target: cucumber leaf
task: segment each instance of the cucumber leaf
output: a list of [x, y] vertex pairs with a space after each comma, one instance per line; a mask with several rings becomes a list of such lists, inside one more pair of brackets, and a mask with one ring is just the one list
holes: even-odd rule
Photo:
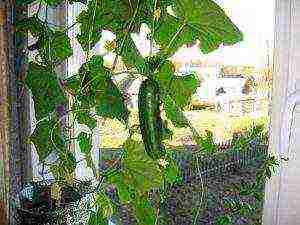
[[171, 15], [164, 11], [164, 15], [160, 17], [160, 19], [156, 26], [154, 34], [154, 38], [169, 55], [172, 55], [180, 47], [184, 44], [191, 43], [199, 39], [200, 43], [200, 48], [204, 54], [211, 52], [219, 47], [221, 44], [226, 45], [233, 45], [243, 40], [243, 36], [241, 32], [237, 27], [225, 13], [223, 9], [212, 0], [175, 0], [168, 3], [172, 5], [172, 9], [175, 15]]
[[104, 217], [103, 213], [101, 209], [97, 210], [96, 212], [92, 212], [90, 215], [87, 225], [109, 225], [108, 219]]
[[75, 113], [75, 119], [76, 119], [78, 123], [87, 125], [92, 131], [97, 125], [97, 122], [95, 118], [93, 118], [89, 112], [85, 111], [79, 111]]
[[138, 224], [151, 225], [155, 224], [156, 220], [156, 213], [155, 209], [154, 209], [146, 195], [146, 196], [143, 196], [139, 197], [133, 205], [136, 218], [137, 218]]
[[181, 108], [182, 108], [189, 104], [191, 100], [192, 95], [194, 94], [198, 86], [198, 81], [193, 73], [182, 77], [176, 76], [173, 79], [171, 83], [170, 90], [170, 95], [174, 97], [173, 98], [177, 105]]
[[122, 162], [122, 169], [120, 172], [109, 177], [109, 181], [117, 187], [119, 196], [122, 202], [134, 202], [136, 197], [145, 195], [154, 188], [161, 188], [163, 185], [163, 177], [159, 167], [158, 163], [152, 160], [146, 153], [143, 144], [132, 139], [128, 139], [124, 144], [124, 148], [126, 153]]
[[176, 183], [176, 182], [180, 182], [182, 180], [182, 176], [181, 171], [176, 162], [176, 161], [169, 157], [167, 161], [168, 163], [164, 169], [164, 178], [165, 176], [166, 183], [171, 184], [169, 185]]
[[60, 160], [58, 164], [53, 164], [50, 166], [50, 170], [56, 180], [64, 180], [68, 182], [72, 182], [73, 177], [76, 167], [76, 159], [73, 153], [72, 153], [65, 149], [66, 150], [61, 150], [59, 153], [59, 160]]
[[[111, 73], [108, 69], [103, 66], [103, 61], [102, 57], [98, 56], [94, 56], [80, 68], [78, 76], [73, 77], [67, 86], [72, 89], [76, 93], [75, 97], [80, 103], [79, 107], [83, 108], [91, 108], [95, 107], [96, 112], [98, 116], [106, 117], [108, 118], [117, 119], [124, 123], [127, 123], [129, 115], [128, 109], [126, 107], [124, 97], [121, 92], [113, 81]], [[84, 116], [83, 120], [87, 119], [91, 127], [95, 126], [94, 125], [94, 121], [88, 118], [86, 114], [80, 112], [80, 116]]]
[[170, 129], [169, 129], [167, 120], [162, 120], [161, 123], [161, 140], [167, 140], [171, 138], [172, 138], [173, 134], [173, 131]]
[[128, 69], [130, 69], [136, 67], [138, 71], [143, 71], [143, 67], [145, 63], [144, 59], [139, 52], [134, 42], [131, 37], [128, 33], [119, 32], [117, 35], [116, 39], [117, 45], [118, 48], [116, 50], [117, 54], [121, 56], [124, 63]]
[[171, 96], [174, 101], [179, 108], [182, 108], [189, 104], [190, 101], [193, 94], [195, 93], [198, 86], [198, 81], [195, 75], [193, 74], [182, 76], [177, 76], [174, 74], [174, 70], [172, 65], [170, 61], [166, 61], [164, 65], [163, 64], [156, 75], [156, 79], [160, 85], [161, 91], [163, 94]]
[[96, 202], [97, 208], [102, 210], [103, 213], [105, 218], [109, 218], [113, 213], [114, 209], [112, 202], [108, 195], [102, 191], [98, 193], [97, 192], [96, 198]]
[[194, 74], [183, 76], [175, 76], [173, 67], [170, 61], [166, 61], [159, 69], [159, 70], [155, 76], [155, 78], [159, 84], [165, 111], [167, 116], [172, 122], [176, 127], [188, 127], [189, 125], [188, 121], [185, 116], [181, 110], [187, 105], [188, 105], [190, 101], [192, 96], [195, 92], [198, 86], [198, 82]]
[[88, 167], [92, 168], [94, 171], [94, 166], [92, 156], [91, 149], [92, 151], [92, 136], [87, 134], [83, 132], [81, 132], [78, 136], [77, 138], [81, 153], [84, 154], [86, 162]]
[[180, 128], [183, 127], [189, 127], [189, 122], [181, 110], [176, 104], [172, 98], [168, 95], [166, 95], [163, 97], [164, 107], [167, 118], [171, 120], [174, 125], [175, 126]]
[[63, 32], [61, 31], [54, 31], [39, 37], [38, 44], [40, 55], [41, 53], [43, 57], [46, 61], [56, 62], [67, 59], [68, 57], [72, 56], [73, 52], [70, 41], [69, 37]]
[[79, 92], [80, 88], [80, 80], [78, 76], [76, 75], [69, 77], [66, 79], [62, 81], [61, 82], [64, 89], [69, 93], [73, 95], [75, 95], [78, 90]]
[[100, 116], [114, 119], [115, 118], [124, 123], [128, 122], [129, 113], [124, 102], [124, 98], [121, 92], [116, 85], [112, 80], [106, 80], [105, 86], [99, 86], [97, 89], [96, 102], [96, 113]]
[[65, 147], [63, 140], [60, 135], [58, 120], [54, 118], [52, 119], [47, 118], [37, 123], [37, 124], [33, 132], [29, 138], [29, 139], [34, 145], [38, 155], [40, 161], [44, 161], [54, 150], [58, 151], [58, 147], [60, 149], [64, 149]]
[[[17, 32], [27, 35], [28, 31], [33, 37], [37, 38], [37, 42], [33, 45], [35, 46], [32, 50], [38, 49], [42, 59], [43, 59], [45, 64], [57, 63], [58, 61], [67, 59], [69, 57], [74, 53], [71, 46], [70, 40], [66, 33], [58, 30], [54, 30], [47, 26], [47, 24], [42, 21], [36, 16], [31, 16], [33, 17], [26, 18], [16, 22], [16, 26]], [[31, 49], [29, 46], [29, 50]]]
[[[55, 110], [58, 106], [67, 104], [67, 100], [63, 92], [59, 86], [57, 80], [57, 76], [53, 70], [49, 67], [40, 65], [30, 61], [28, 68], [27, 74], [26, 76], [25, 83], [29, 90], [31, 91], [34, 102], [35, 112], [35, 116], [37, 120], [39, 120], [47, 116]], [[45, 98], [47, 99], [45, 102]]]
[[92, 148], [92, 144], [90, 143], [92, 143], [91, 136], [83, 132], [82, 132], [77, 136], [79, 137], [77, 137], [80, 149], [83, 154], [88, 154], [90, 153]]
[[25, 18], [16, 22], [15, 25], [17, 32], [23, 33], [23, 34], [27, 35], [29, 31], [29, 33], [34, 37], [37, 37], [42, 35], [46, 30], [49, 30], [45, 23], [36, 16], [32, 16], [32, 17]]
[[[116, 33], [121, 32], [131, 32], [136, 31], [140, 28], [141, 22], [141, 9], [145, 0], [137, 1], [139, 0], [132, 0], [129, 2], [126, 0], [117, 0], [113, 1], [109, 0], [105, 0], [101, 1], [97, 0], [91, 0], [88, 4], [87, 9], [82, 11], [77, 19], [77, 20], [80, 25], [80, 32], [77, 37], [78, 40], [82, 47], [84, 51], [90, 50], [100, 39], [102, 30], [109, 30]], [[136, 18], [132, 21], [130, 25], [128, 24], [134, 16]], [[139, 7], [136, 3], [140, 2]]]
[[232, 224], [232, 218], [228, 215], [221, 215], [217, 217], [216, 220], [216, 224], [219, 225], [228, 225]]

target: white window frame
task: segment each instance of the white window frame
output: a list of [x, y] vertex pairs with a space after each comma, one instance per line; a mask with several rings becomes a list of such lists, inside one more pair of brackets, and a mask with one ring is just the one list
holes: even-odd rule
[[[281, 129], [283, 120], [286, 116], [284, 113], [288, 96], [296, 90], [300, 88], [300, 86], [296, 85], [300, 83], [300, 44], [300, 23], [298, 22], [300, 18], [300, 2], [296, 0], [275, 0], [275, 37], [274, 60], [273, 90], [272, 93], [272, 107], [269, 151], [276, 154], [280, 161], [280, 167], [278, 173], [267, 182], [265, 190], [265, 197], [263, 217], [263, 225], [279, 225], [283, 224], [280, 219], [283, 216], [290, 216], [284, 214], [285, 212], [280, 211], [280, 207], [283, 202], [291, 201], [290, 197], [283, 197], [283, 192], [282, 185], [292, 182], [290, 177], [285, 176], [286, 173], [281, 173], [281, 171], [287, 170], [295, 158], [292, 158], [281, 152], [288, 149], [281, 149], [280, 142], [280, 138], [283, 136], [289, 137], [289, 134], [283, 133]], [[300, 205], [300, 201], [295, 203], [299, 206], [294, 209], [294, 213], [299, 213]], [[291, 224], [293, 218], [289, 217], [289, 221], [285, 224]], [[287, 161], [281, 159], [283, 156], [290, 159]], [[297, 199], [299, 194], [295, 193], [297, 196], [293, 195], [293, 198]], [[300, 221], [294, 221], [296, 225]]]

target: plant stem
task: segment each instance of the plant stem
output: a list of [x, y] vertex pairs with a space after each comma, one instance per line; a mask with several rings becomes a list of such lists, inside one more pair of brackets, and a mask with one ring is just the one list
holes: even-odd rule
[[196, 156], [196, 160], [197, 170], [197, 174], [199, 174], [200, 178], [201, 187], [202, 191], [200, 200], [199, 201], [199, 206], [198, 206], [196, 214], [193, 221], [193, 225], [196, 225], [197, 224], [197, 220], [200, 214], [200, 212], [202, 205], [204, 194], [204, 185], [200, 169], [199, 164], [199, 159], [197, 154]]
[[[93, 30], [92, 28], [94, 27], [92, 25], [89, 30], [88, 37], [88, 48], [87, 55], [87, 59], [89, 59], [91, 46], [91, 34]], [[92, 24], [96, 23], [95, 22], [95, 20], [97, 5], [98, 1], [96, 0], [95, 2], [94, 11], [93, 9]]]
[[[138, 0], [136, 8], [133, 16], [128, 27], [125, 32], [121, 45], [120, 50], [120, 54], [122, 54], [125, 43], [126, 40], [132, 27], [134, 21], [136, 17], [140, 4], [140, 0]], [[116, 67], [119, 55], [116, 55], [115, 59], [114, 59], [112, 71], [114, 71]]]
[[153, 52], [153, 39], [155, 35], [155, 25], [156, 15], [155, 15], [157, 8], [157, 0], [155, 0], [154, 5], [153, 15], [152, 26], [152, 32], [150, 40], [150, 57], [152, 56]]
[[172, 38], [167, 47], [167, 51], [168, 51], [173, 43], [177, 38], [180, 34], [186, 25], [186, 21], [185, 20], [181, 26], [180, 26], [175, 34]]

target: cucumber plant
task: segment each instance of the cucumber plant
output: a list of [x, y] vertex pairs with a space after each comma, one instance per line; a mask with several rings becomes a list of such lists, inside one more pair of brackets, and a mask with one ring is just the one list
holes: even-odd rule
[[[75, 154], [69, 150], [71, 141], [77, 138], [81, 151], [99, 183], [96, 195], [96, 211], [90, 215], [89, 224], [108, 224], [108, 220], [114, 213], [114, 204], [104, 191], [108, 184], [117, 187], [119, 201], [131, 204], [138, 224], [155, 225], [160, 209], [149, 202], [148, 195], [149, 191], [156, 188], [166, 190], [166, 186], [178, 180], [179, 169], [167, 150], [163, 147], [163, 139], [169, 136], [164, 134], [168, 129], [165, 122], [161, 117], [161, 111], [165, 111], [166, 119], [176, 127], [190, 127], [197, 144], [200, 137], [196, 130], [185, 116], [182, 110], [188, 104], [198, 85], [197, 78], [192, 74], [184, 76], [176, 76], [170, 57], [182, 46], [194, 44], [198, 40], [200, 49], [205, 54], [213, 51], [221, 45], [233, 45], [242, 40], [243, 36], [241, 32], [225, 13], [223, 9], [212, 0], [46, 0], [17, 0], [18, 4], [28, 5], [36, 3], [40, 6], [33, 15], [16, 22], [16, 30], [21, 35], [32, 35], [36, 43], [28, 47], [28, 51], [37, 51], [36, 57], [30, 60], [26, 77], [22, 82], [31, 93], [33, 97], [37, 122], [35, 129], [29, 138], [35, 146], [40, 162], [48, 166], [56, 180], [72, 181], [76, 165]], [[92, 147], [91, 135], [82, 132], [78, 137], [69, 136], [68, 127], [62, 122], [67, 118], [73, 118], [76, 123], [86, 125], [93, 133], [96, 126], [96, 117], [116, 119], [122, 122], [132, 131], [128, 125], [130, 112], [127, 108], [124, 95], [115, 82], [117, 62], [122, 62], [127, 68], [124, 73], [136, 75], [144, 80], [140, 86], [138, 103], [139, 111], [140, 131], [143, 143], [134, 139], [131, 132], [123, 147], [123, 153], [120, 159], [121, 166], [102, 173], [96, 170], [91, 153]], [[55, 26], [41, 16], [40, 9], [54, 8], [64, 3], [73, 4], [85, 4], [84, 8], [78, 16], [74, 25], [78, 25], [80, 30], [76, 38], [86, 55], [86, 61], [74, 76], [63, 79], [58, 76], [56, 69], [61, 63], [74, 54], [68, 33], [73, 26], [67, 27]], [[114, 33], [115, 39], [111, 49], [116, 54], [112, 67], [105, 67], [103, 56], [92, 54], [92, 50], [101, 39], [103, 29]], [[151, 51], [149, 56], [143, 58], [132, 38], [132, 33], [138, 33], [142, 24], [146, 24], [151, 31], [148, 36], [152, 49], [154, 45], [159, 46], [158, 54]], [[65, 110], [70, 98], [72, 99], [72, 106]]]

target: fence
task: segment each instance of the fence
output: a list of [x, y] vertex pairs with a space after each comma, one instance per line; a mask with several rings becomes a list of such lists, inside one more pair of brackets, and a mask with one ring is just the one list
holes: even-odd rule
[[223, 99], [218, 102], [218, 111], [222, 111], [236, 115], [244, 115], [249, 113], [258, 112], [267, 112], [268, 108], [268, 101], [269, 101], [267, 97], [262, 97], [258, 98], [254, 97], [249, 97], [245, 98], [242, 98], [230, 100], [229, 101], [224, 99], [223, 101]]
[[[173, 157], [177, 162], [182, 171], [184, 181], [188, 181], [196, 178], [201, 176], [202, 179], [206, 180], [211, 177], [228, 174], [234, 170], [247, 168], [247, 167], [261, 162], [262, 160], [267, 154], [268, 145], [265, 143], [261, 143], [253, 144], [247, 149], [239, 151], [232, 148], [232, 141], [233, 140], [218, 144], [218, 152], [209, 156], [207, 154], [203, 154], [203, 152], [195, 151], [196, 146], [182, 146], [173, 150]], [[117, 149], [102, 149], [101, 151], [102, 159], [106, 159], [113, 158], [117, 159], [120, 155], [123, 149], [119, 148]], [[107, 169], [107, 166], [104, 161], [100, 161], [100, 169]]]
[[205, 180], [212, 177], [229, 174], [234, 170], [247, 168], [249, 166], [261, 163], [262, 159], [267, 155], [267, 145], [258, 145], [242, 151], [239, 151], [229, 148], [225, 151], [219, 152], [210, 156], [205, 155], [188, 151], [177, 152], [174, 154], [176, 160], [179, 164], [182, 170], [183, 174], [183, 179], [186, 181], [200, 177]]

